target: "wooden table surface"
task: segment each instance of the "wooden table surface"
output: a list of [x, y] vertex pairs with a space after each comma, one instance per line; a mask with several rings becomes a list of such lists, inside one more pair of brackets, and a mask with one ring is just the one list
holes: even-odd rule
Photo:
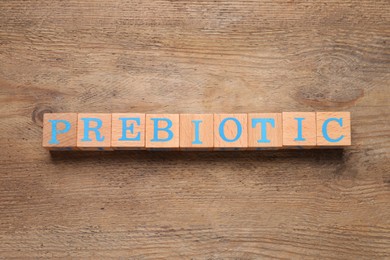
[[[266, 258], [353, 259], [390, 259], [390, 5], [388, 0], [226, 1], [124, 1], [74, 0], [70, 1], [4, 0], [0, 2], [0, 164], [0, 259], [37, 257], [94, 258], [119, 257], [141, 259], [262, 259]], [[130, 111], [186, 113], [201, 112], [348, 111], [352, 113], [352, 146], [346, 149], [239, 152], [149, 152], [145, 151], [50, 153], [41, 147], [43, 113], [51, 112], [126, 112]]]

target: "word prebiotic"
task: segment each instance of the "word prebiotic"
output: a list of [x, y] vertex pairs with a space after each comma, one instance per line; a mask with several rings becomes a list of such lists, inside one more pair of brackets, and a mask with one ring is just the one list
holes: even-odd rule
[[270, 149], [301, 148], [334, 147], [351, 146], [350, 112], [284, 112], [281, 113], [203, 114], [153, 114], [131, 113], [50, 113], [44, 114], [43, 131], [43, 147], [52, 150], [113, 150], [154, 149], [211, 150], [228, 150], [251, 149], [255, 150]]

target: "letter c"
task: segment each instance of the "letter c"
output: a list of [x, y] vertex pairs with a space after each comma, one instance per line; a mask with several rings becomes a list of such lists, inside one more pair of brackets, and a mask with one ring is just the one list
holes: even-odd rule
[[329, 137], [327, 129], [328, 125], [331, 121], [336, 121], [340, 126], [341, 127], [343, 126], [343, 122], [342, 118], [329, 118], [325, 120], [322, 126], [322, 133], [324, 138], [329, 142], [335, 143], [341, 141], [344, 137], [344, 135], [339, 136], [339, 137], [334, 139], [334, 138]]

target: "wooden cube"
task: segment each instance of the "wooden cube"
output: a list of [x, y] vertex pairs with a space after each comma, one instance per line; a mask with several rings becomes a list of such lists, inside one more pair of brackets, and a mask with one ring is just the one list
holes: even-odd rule
[[112, 113], [112, 124], [111, 143], [111, 147], [116, 150], [126, 150], [145, 149], [145, 114], [135, 113]]
[[247, 114], [214, 114], [214, 150], [234, 150], [247, 149], [248, 143], [247, 117]]
[[283, 147], [300, 147], [305, 148], [312, 147], [316, 146], [316, 112], [282, 112], [283, 130]]
[[213, 114], [180, 114], [180, 148], [184, 150], [201, 149], [205, 150], [209, 150], [213, 149], [214, 136], [213, 127]]
[[146, 139], [145, 143], [147, 149], [162, 149], [166, 150], [177, 149], [179, 148], [179, 127], [180, 129], [179, 120], [179, 114], [146, 114], [146, 118], [145, 122], [146, 128]]
[[78, 113], [77, 138], [77, 145], [78, 149], [83, 150], [95, 150], [100, 151], [111, 150], [111, 114], [101, 113]]
[[282, 147], [283, 143], [282, 124], [282, 113], [248, 113], [248, 149], [267, 148], [278, 148]]
[[317, 146], [347, 146], [351, 145], [351, 131], [350, 116], [350, 112], [316, 112], [317, 128]]
[[45, 113], [43, 117], [43, 139], [42, 144], [46, 149], [53, 150], [73, 150], [77, 149], [77, 113]]

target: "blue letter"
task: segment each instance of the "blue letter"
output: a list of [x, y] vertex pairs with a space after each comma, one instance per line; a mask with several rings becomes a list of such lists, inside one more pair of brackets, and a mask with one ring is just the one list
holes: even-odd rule
[[295, 118], [293, 119], [297, 120], [298, 125], [297, 130], [297, 137], [293, 140], [296, 141], [305, 141], [306, 139], [302, 137], [302, 120], [303, 122], [304, 118]]
[[[150, 119], [154, 121], [154, 128], [153, 139], [150, 140], [153, 142], [165, 142], [170, 141], [173, 137], [173, 133], [170, 129], [172, 126], [172, 122], [170, 119], [166, 118], [152, 118]], [[164, 131], [168, 133], [168, 137], [163, 139], [158, 137], [158, 131]], [[159, 121], [163, 121], [167, 123], [167, 126], [164, 128], [159, 128], [158, 123]]]
[[270, 143], [270, 141], [271, 140], [267, 139], [266, 128], [267, 130], [266, 125], [268, 123], [270, 123], [273, 129], [275, 126], [275, 120], [272, 118], [253, 118], [252, 121], [252, 128], [256, 128], [255, 127], [257, 123], [261, 123], [261, 139], [257, 140], [258, 143]]
[[338, 124], [342, 127], [343, 125], [342, 118], [327, 118], [329, 119], [325, 120], [322, 126], [322, 133], [325, 139], [329, 142], [337, 142], [341, 141], [344, 137], [344, 135], [342, 135], [338, 138], [334, 139], [330, 138], [327, 131], [327, 127], [329, 123], [329, 122], [334, 121], [338, 122]]
[[120, 118], [118, 119], [122, 121], [122, 137], [118, 139], [120, 140], [118, 141], [139, 141], [141, 140], [140, 136], [140, 132], [137, 133], [136, 137], [130, 138], [129, 139], [126, 135], [126, 131], [129, 130], [131, 134], [134, 134], [134, 123], [131, 123], [127, 128], [126, 123], [128, 120], [132, 120], [136, 122], [139, 127], [140, 123], [140, 118]]
[[[91, 141], [93, 140], [89, 138], [89, 132], [91, 131], [95, 132], [96, 137], [96, 141], [100, 142], [103, 141], [104, 141], [104, 136], [101, 136], [99, 131], [100, 127], [101, 129], [102, 123], [101, 119], [97, 118], [82, 118], [80, 119], [84, 121], [84, 137], [80, 140], [83, 141]], [[97, 126], [94, 128], [89, 127], [89, 123], [92, 121], [96, 122]]]
[[[52, 122], [51, 138], [49, 142], [49, 144], [59, 144], [59, 142], [57, 139], [57, 134], [61, 134], [65, 133], [69, 131], [71, 127], [71, 125], [68, 121], [64, 120], [48, 120], [51, 124]], [[65, 128], [62, 130], [57, 130], [57, 123], [61, 123], [65, 124]]]
[[[241, 123], [235, 118], [233, 118], [229, 117], [231, 118], [226, 118], [221, 121], [219, 128], [219, 134], [224, 141], [229, 142], [234, 142], [238, 140], [241, 136], [242, 132], [242, 128]], [[229, 120], [231, 120], [235, 122], [237, 126], [237, 133], [235, 138], [231, 139], [226, 138], [224, 131], [224, 129], [225, 123]]]
[[191, 143], [194, 144], [202, 144], [202, 141], [199, 140], [199, 124], [203, 121], [201, 120], [192, 120], [192, 124], [193, 122], [195, 126], [195, 138], [193, 142]]

